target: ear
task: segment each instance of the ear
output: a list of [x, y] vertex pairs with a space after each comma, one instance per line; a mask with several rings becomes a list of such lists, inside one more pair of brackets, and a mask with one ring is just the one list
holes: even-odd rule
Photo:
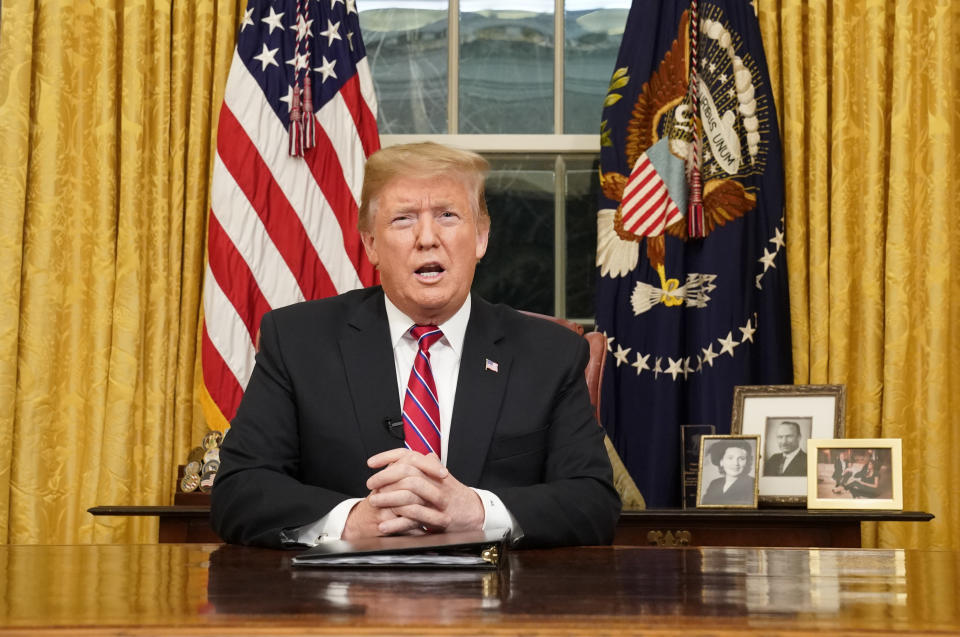
[[485, 254], [487, 248], [489, 236], [489, 224], [483, 224], [479, 229], [478, 227], [476, 246], [476, 254], [475, 254], [477, 261], [481, 260]]
[[369, 232], [360, 232], [361, 239], [369, 261], [374, 267], [378, 267], [379, 259], [375, 244], [374, 235]]

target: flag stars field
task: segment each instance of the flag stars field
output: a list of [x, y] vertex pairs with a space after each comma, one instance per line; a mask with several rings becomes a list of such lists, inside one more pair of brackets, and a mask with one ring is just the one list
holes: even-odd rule
[[284, 30], [281, 20], [285, 12], [276, 13], [272, 5], [269, 9], [270, 15], [261, 19], [262, 22], [266, 23], [269, 27], [269, 33], [272, 35], [275, 28], [278, 28]]
[[267, 45], [263, 43], [263, 51], [258, 55], [253, 57], [253, 59], [260, 61], [262, 66], [260, 70], [265, 71], [268, 66], [279, 66], [279, 63], [274, 59], [280, 48], [269, 49]]

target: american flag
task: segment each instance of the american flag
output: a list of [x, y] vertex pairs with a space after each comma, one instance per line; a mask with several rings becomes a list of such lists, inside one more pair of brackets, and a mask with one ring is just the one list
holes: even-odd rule
[[637, 161], [625, 186], [621, 205], [623, 229], [638, 236], [658, 236], [663, 234], [666, 227], [683, 218], [679, 208], [669, 195], [668, 187], [649, 158], [645, 151]]
[[[243, 15], [220, 114], [208, 229], [208, 260], [205, 274], [201, 355], [204, 389], [201, 398], [209, 426], [222, 430], [235, 413], [253, 368], [260, 319], [266, 311], [303, 300], [325, 297], [377, 282], [377, 274], [365, 256], [356, 225], [365, 158], [379, 148], [376, 120], [377, 102], [359, 26], [355, 0], [251, 0]], [[315, 122], [311, 148], [309, 126], [292, 126], [298, 111]], [[291, 129], [299, 136], [293, 144]]]

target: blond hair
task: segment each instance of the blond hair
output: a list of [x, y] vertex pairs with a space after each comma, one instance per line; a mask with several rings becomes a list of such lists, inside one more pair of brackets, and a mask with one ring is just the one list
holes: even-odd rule
[[372, 154], [366, 162], [358, 219], [358, 229], [362, 232], [371, 232], [379, 195], [392, 180], [401, 177], [427, 178], [445, 176], [461, 180], [468, 193], [473, 195], [473, 210], [478, 226], [489, 228], [490, 219], [484, 196], [484, 186], [489, 164], [484, 158], [473, 152], [453, 148], [432, 142], [423, 142], [386, 147]]

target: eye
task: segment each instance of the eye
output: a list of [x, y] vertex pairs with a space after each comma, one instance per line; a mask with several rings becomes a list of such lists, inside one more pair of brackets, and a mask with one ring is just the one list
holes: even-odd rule
[[413, 215], [407, 214], [396, 214], [391, 218], [389, 223], [391, 227], [401, 227], [399, 228], [407, 227], [413, 223]]
[[449, 224], [455, 223], [460, 220], [460, 215], [456, 211], [452, 210], [444, 210], [438, 215], [438, 219], [440, 223]]

